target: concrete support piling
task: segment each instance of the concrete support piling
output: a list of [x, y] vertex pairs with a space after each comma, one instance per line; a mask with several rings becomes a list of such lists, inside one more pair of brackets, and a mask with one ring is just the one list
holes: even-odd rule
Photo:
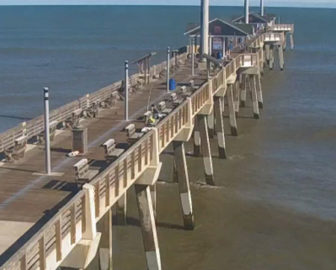
[[270, 46], [271, 45], [267, 44], [265, 46], [265, 55], [267, 63], [269, 63], [270, 59]]
[[113, 269], [112, 258], [112, 213], [111, 209], [107, 211], [107, 212], [102, 219], [98, 224], [98, 231], [102, 233], [102, 235], [99, 247], [99, 269], [102, 270], [111, 270]]
[[246, 105], [246, 100], [247, 84], [247, 77], [243, 75], [240, 76], [242, 76], [242, 80], [240, 94], [240, 105], [241, 107], [245, 107]]
[[229, 112], [229, 118], [230, 122], [231, 132], [233, 136], [237, 136], [238, 134], [237, 122], [236, 117], [234, 105], [233, 85], [234, 84], [229, 84], [231, 85], [228, 85], [227, 93], [227, 97]]
[[156, 184], [152, 185], [151, 184], [150, 189], [151, 197], [153, 205], [153, 211], [155, 220], [156, 220], [157, 214], [157, 188]]
[[250, 78], [250, 86], [252, 98], [253, 108], [253, 115], [255, 119], [259, 119], [260, 117], [259, 107], [258, 102], [257, 90], [256, 79], [256, 75], [251, 75]]
[[269, 66], [270, 70], [273, 70], [274, 64], [274, 48], [273, 44], [270, 48], [269, 62]]
[[292, 50], [293, 50], [295, 45], [294, 44], [294, 37], [293, 33], [290, 33], [290, 45]]
[[126, 225], [127, 223], [127, 193], [124, 194], [124, 195], [120, 197], [116, 204], [116, 220], [119, 225]]
[[185, 229], [192, 230], [194, 227], [194, 218], [192, 204], [191, 194], [190, 187], [188, 170], [187, 165], [185, 153], [184, 142], [174, 141], [173, 143], [174, 153], [174, 157], [176, 166], [177, 176], [179, 188], [180, 198], [182, 211], [184, 224]]
[[227, 157], [226, 153], [225, 134], [224, 130], [223, 111], [223, 107], [222, 103], [224, 103], [224, 101], [222, 97], [215, 97], [214, 104], [214, 111], [216, 122], [215, 128], [217, 136], [218, 144], [218, 149], [219, 157], [223, 159]]
[[238, 116], [240, 107], [240, 100], [241, 90], [239, 81], [237, 80], [234, 85], [234, 104], [236, 117]]
[[215, 132], [215, 126], [214, 128], [215, 124], [214, 114], [213, 110], [207, 117], [208, 128], [209, 138], [214, 138]]
[[283, 70], [284, 68], [284, 60], [283, 47], [282, 45], [278, 45], [278, 53], [279, 61], [280, 69]]
[[256, 77], [257, 89], [257, 96], [259, 108], [262, 109], [264, 105], [263, 104], [263, 95], [262, 91], [261, 76], [259, 73]]
[[210, 185], [215, 185], [213, 172], [213, 168], [211, 150], [210, 142], [208, 132], [207, 122], [207, 118], [206, 115], [199, 115], [198, 117], [200, 134], [201, 140], [201, 149], [203, 157], [204, 166], [205, 172], [205, 179], [207, 184]]
[[194, 156], [200, 156], [201, 152], [201, 139], [200, 135], [199, 122], [197, 117], [196, 116], [194, 128], [194, 133], [193, 137], [194, 141], [194, 150], [193, 152]]
[[153, 205], [151, 197], [150, 190], [149, 186], [136, 184], [135, 187], [136, 197], [139, 213], [139, 217], [142, 234], [145, 253], [146, 254], [147, 270], [162, 270], [161, 261], [157, 234], [153, 209]]

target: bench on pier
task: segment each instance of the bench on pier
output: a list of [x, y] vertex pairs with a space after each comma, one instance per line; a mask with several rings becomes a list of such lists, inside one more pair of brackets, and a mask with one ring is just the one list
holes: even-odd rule
[[91, 106], [87, 108], [84, 112], [84, 116], [90, 118], [96, 118], [98, 116], [100, 104], [100, 100], [96, 100], [95, 102], [92, 102]]
[[65, 124], [67, 127], [74, 128], [78, 126], [79, 126], [79, 122], [82, 114], [82, 109], [81, 108], [74, 110], [72, 113], [70, 118], [65, 121]]
[[172, 102], [174, 105], [178, 105], [182, 103], [183, 101], [183, 99], [178, 97], [176, 93], [171, 93], [171, 97], [170, 97]]
[[7, 161], [11, 162], [15, 160], [17, 160], [24, 157], [24, 154], [26, 149], [28, 137], [24, 135], [14, 140], [14, 146], [4, 151], [5, 156]]
[[105, 152], [105, 156], [107, 159], [112, 158], [118, 157], [126, 150], [124, 149], [118, 148], [117, 149], [116, 144], [114, 139], [108, 139], [103, 145], [102, 143], [102, 147], [103, 147]]
[[127, 133], [128, 139], [129, 142], [132, 143], [136, 142], [139, 139], [145, 134], [141, 132], [136, 132], [135, 126], [132, 122], [132, 124], [129, 124], [125, 129]]
[[[55, 137], [58, 123], [57, 121], [53, 121], [49, 123], [49, 137], [51, 141], [53, 141]], [[44, 135], [45, 137], [45, 133], [44, 131], [37, 136], [38, 143], [43, 144], [45, 140]]]
[[162, 102], [158, 103], [158, 109], [162, 114], [166, 114], [166, 115], [170, 113], [173, 109], [171, 108], [167, 108], [166, 103], [165, 101], [160, 101]]
[[93, 179], [99, 172], [99, 170], [94, 170], [90, 169], [90, 166], [87, 159], [82, 159], [79, 161], [73, 166], [75, 170], [76, 180], [77, 183], [79, 184], [83, 184], [87, 183]]
[[119, 96], [117, 92], [113, 92], [110, 96], [101, 103], [101, 105], [103, 108], [112, 107], [119, 98]]
[[185, 96], [190, 96], [192, 93], [191, 89], [188, 87], [184, 85], [185, 86], [181, 86], [181, 88], [180, 88], [182, 96], [187, 97]]

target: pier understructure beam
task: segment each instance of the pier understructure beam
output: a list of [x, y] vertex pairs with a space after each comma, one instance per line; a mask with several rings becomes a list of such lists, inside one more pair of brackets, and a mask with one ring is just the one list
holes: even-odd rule
[[174, 156], [174, 160], [176, 165], [176, 174], [178, 182], [179, 192], [184, 224], [185, 229], [191, 230], [194, 229], [194, 216], [193, 211], [191, 194], [190, 187], [189, 177], [186, 159], [184, 143], [183, 141], [173, 141]]

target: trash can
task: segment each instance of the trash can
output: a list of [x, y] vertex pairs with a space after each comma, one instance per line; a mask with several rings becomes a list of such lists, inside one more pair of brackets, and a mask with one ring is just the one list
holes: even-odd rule
[[176, 83], [175, 79], [170, 79], [169, 82], [169, 90], [172, 91], [176, 89]]

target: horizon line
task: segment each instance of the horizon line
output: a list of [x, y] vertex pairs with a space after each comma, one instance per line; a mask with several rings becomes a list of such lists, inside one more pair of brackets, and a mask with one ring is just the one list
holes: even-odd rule
[[[67, 3], [61, 4], [23, 4], [17, 3], [19, 4], [0, 4], [0, 8], [2, 6], [56, 6], [138, 6], [177, 6], [196, 7], [200, 7], [200, 5], [188, 4], [143, 4], [139, 5], [135, 4], [98, 4], [100, 3], [94, 4], [65, 4]], [[327, 6], [323, 5], [321, 6], [317, 5], [317, 6], [312, 5], [303, 7], [299, 5], [268, 5], [268, 7], [273, 8], [317, 8], [334, 9], [336, 8], [336, 4], [332, 4], [331, 6]], [[215, 5], [210, 5], [210, 7], [217, 7], [215, 6], [224, 7], [244, 7], [241, 5], [227, 5], [213, 4]], [[259, 7], [259, 5], [251, 5], [250, 7], [254, 8], [255, 7]]]

